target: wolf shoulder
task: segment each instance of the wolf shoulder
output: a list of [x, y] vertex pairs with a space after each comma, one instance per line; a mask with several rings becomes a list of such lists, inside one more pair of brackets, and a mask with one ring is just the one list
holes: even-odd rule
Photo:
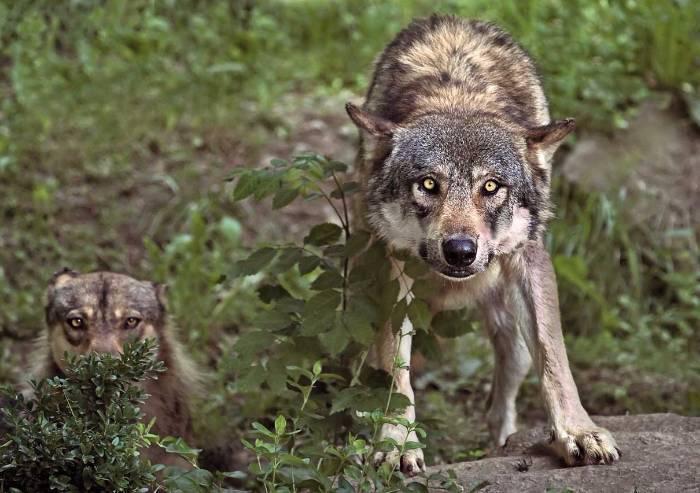
[[416, 20], [398, 34], [379, 57], [375, 67], [375, 75], [369, 90], [365, 109], [394, 122], [399, 123], [425, 113], [467, 107], [475, 111], [508, 114], [509, 118], [525, 126], [543, 125], [549, 121], [547, 103], [535, 64], [526, 51], [507, 33], [493, 23], [444, 15], [434, 15], [428, 18]]

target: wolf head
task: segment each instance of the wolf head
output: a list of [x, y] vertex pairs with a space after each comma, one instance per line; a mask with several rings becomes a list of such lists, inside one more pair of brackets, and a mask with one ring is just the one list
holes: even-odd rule
[[130, 340], [141, 340], [149, 337], [158, 339], [163, 330], [166, 318], [163, 286], [137, 280], [124, 275], [107, 272], [80, 274], [71, 270], [65, 269], [52, 277], [47, 291], [46, 320], [49, 332], [48, 337], [53, 359], [61, 370], [65, 369], [64, 354], [84, 354], [90, 352], [121, 354], [125, 343]]
[[350, 117], [362, 131], [364, 158], [368, 164], [367, 201], [369, 221], [375, 232], [395, 248], [409, 250], [426, 261], [435, 271], [452, 280], [465, 279], [486, 269], [495, 256], [508, 253], [525, 241], [539, 236], [549, 215], [550, 159], [560, 142], [574, 127], [573, 120], [558, 121], [545, 126], [527, 129], [487, 115], [427, 114], [405, 124], [398, 125], [349, 104], [347, 108]]

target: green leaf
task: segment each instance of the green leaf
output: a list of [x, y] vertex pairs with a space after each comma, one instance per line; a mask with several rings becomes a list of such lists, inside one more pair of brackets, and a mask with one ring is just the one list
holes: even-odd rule
[[277, 250], [270, 247], [264, 247], [253, 252], [247, 259], [239, 261], [235, 264], [235, 272], [239, 275], [247, 276], [259, 273], [263, 269], [270, 264], [277, 254]]
[[431, 299], [440, 289], [436, 284], [436, 283], [429, 279], [421, 279], [414, 282], [411, 290], [415, 298], [419, 298], [425, 300]]
[[221, 473], [223, 477], [227, 478], [243, 480], [247, 478], [247, 474], [243, 471], [232, 471], [230, 472], [223, 472]]
[[335, 356], [344, 350], [350, 340], [348, 332], [341, 324], [329, 331], [321, 334], [320, 333], [319, 338], [324, 348], [333, 356]]
[[277, 260], [271, 270], [272, 273], [280, 274], [286, 272], [302, 259], [303, 253], [302, 248], [286, 248], [282, 249], [278, 256]]
[[404, 273], [413, 279], [417, 279], [421, 278], [425, 276], [429, 273], [430, 269], [428, 265], [422, 260], [412, 257], [404, 263]]
[[[380, 323], [383, 323], [389, 320], [393, 311], [394, 305], [397, 303], [400, 290], [400, 286], [398, 278], [393, 280], [389, 281], [382, 286], [380, 304]], [[397, 330], [401, 327], [393, 327], [394, 330]]]
[[375, 329], [378, 317], [378, 311], [375, 303], [367, 296], [353, 296], [348, 304], [348, 308], [344, 314], [343, 321], [349, 335], [356, 341], [368, 347], [374, 341], [375, 335]]
[[327, 290], [318, 293], [309, 299], [304, 308], [302, 327], [301, 333], [306, 336], [317, 335], [332, 329], [335, 326], [336, 310], [340, 302], [341, 296], [339, 292], [334, 290]]
[[278, 300], [282, 298], [286, 298], [291, 296], [289, 292], [282, 286], [278, 284], [264, 284], [257, 289], [260, 300], [264, 302], [269, 304], [273, 301]]
[[415, 349], [425, 356], [429, 361], [439, 361], [443, 359], [444, 355], [444, 350], [440, 346], [439, 342], [433, 330], [429, 331], [431, 332], [419, 331], [414, 335], [413, 342]]
[[355, 290], [360, 290], [374, 282], [374, 276], [376, 272], [367, 265], [360, 264], [353, 267], [348, 276], [348, 281], [350, 285], [352, 285]]
[[275, 438], [275, 434], [268, 429], [263, 425], [260, 423], [256, 421], [256, 422], [252, 423], [252, 427], [259, 433], [263, 435], [273, 439]]
[[329, 173], [332, 172], [346, 172], [348, 168], [346, 164], [339, 161], [331, 160], [326, 160], [322, 163], [323, 169]]
[[257, 365], [251, 367], [241, 374], [236, 381], [236, 387], [242, 392], [259, 392], [260, 387], [267, 377], [267, 373], [262, 366]]
[[262, 310], [253, 318], [253, 324], [256, 328], [264, 330], [273, 331], [279, 330], [289, 326], [293, 321], [288, 313], [274, 309]]
[[418, 449], [425, 448], [425, 445], [419, 442], [411, 441], [407, 441], [404, 445], [404, 450], [406, 451]]
[[424, 484], [417, 481], [413, 481], [405, 485], [405, 491], [412, 493], [428, 493], [429, 491], [428, 487]]
[[228, 241], [233, 244], [237, 244], [240, 242], [241, 234], [241, 223], [237, 220], [231, 217], [225, 216], [219, 221], [217, 226], [219, 231], [224, 238]]
[[321, 260], [318, 256], [310, 255], [304, 257], [300, 260], [298, 265], [300, 274], [303, 275], [307, 274], [311, 272], [319, 266]]
[[[304, 302], [305, 301], [290, 297], [284, 297], [278, 300], [274, 305], [274, 309], [281, 312], [288, 313], [302, 313], [304, 306]], [[296, 320], [296, 318], [293, 319]]]
[[332, 257], [339, 258], [345, 257], [345, 245], [341, 244], [334, 244], [324, 248], [323, 251], [324, 256], [328, 257]]
[[390, 321], [393, 332], [398, 331], [403, 324], [407, 314], [407, 304], [406, 299], [402, 299], [397, 302], [393, 308]]
[[[337, 188], [332, 191], [330, 195], [334, 198], [341, 199], [344, 193], [347, 196], [359, 191], [360, 187], [359, 183], [355, 181], [351, 181], [343, 183], [340, 190]], [[342, 194], [340, 193], [342, 189]]]
[[269, 346], [271, 335], [265, 331], [247, 331], [240, 335], [234, 346], [235, 351], [242, 354], [254, 354], [263, 349]]
[[267, 172], [260, 172], [258, 176], [258, 181], [253, 195], [255, 199], [259, 201], [279, 189], [281, 184], [278, 175]]
[[254, 171], [248, 171], [239, 177], [233, 193], [233, 199], [238, 201], [246, 198], [254, 193], [258, 185], [257, 173]]
[[284, 434], [286, 429], [286, 420], [284, 416], [279, 414], [275, 420], [275, 432], [277, 436], [280, 436]]
[[201, 449], [191, 448], [181, 437], [172, 437], [168, 436], [163, 438], [160, 445], [169, 453], [174, 453], [194, 459], [201, 451]]
[[308, 235], [304, 239], [304, 243], [319, 246], [328, 245], [334, 243], [339, 239], [342, 232], [342, 228], [336, 224], [328, 223], [324, 223], [313, 226]]
[[408, 307], [407, 313], [413, 325], [414, 329], [420, 329], [427, 331], [430, 327], [432, 316], [431, 310], [426, 302], [418, 298], [414, 298]]
[[333, 270], [334, 271], [326, 271], [322, 272], [316, 280], [311, 284], [311, 288], [315, 290], [324, 290], [334, 288], [341, 288], [343, 285], [343, 278], [337, 271]]
[[282, 362], [279, 358], [268, 361], [267, 366], [267, 382], [272, 392], [277, 395], [282, 394], [287, 388], [286, 383], [287, 379], [286, 366], [283, 361]]
[[389, 410], [393, 413], [404, 410], [412, 404], [411, 400], [406, 396], [402, 393], [394, 392], [391, 396]]
[[472, 327], [468, 320], [466, 320], [464, 310], [459, 310], [457, 311], [447, 311], [439, 312], [433, 319], [431, 323], [431, 331], [439, 336], [447, 338], [455, 338], [472, 331]]
[[354, 262], [355, 266], [353, 271], [357, 269], [358, 272], [350, 276], [352, 282], [366, 282], [367, 280], [382, 283], [388, 282], [390, 273], [392, 269], [392, 264], [388, 257], [385, 245], [380, 241], [375, 241], [360, 254]]
[[330, 413], [333, 414], [343, 411], [351, 407], [354, 402], [361, 396], [367, 396], [367, 390], [361, 387], [350, 387], [341, 390], [335, 395], [333, 399]]
[[279, 457], [282, 464], [294, 466], [307, 466], [311, 460], [308, 458], [304, 458], [298, 457], [288, 453], [283, 453], [279, 455]]
[[164, 481], [166, 491], [189, 493], [204, 493], [212, 490], [214, 477], [211, 472], [203, 469], [194, 469], [187, 471], [177, 468], [167, 468], [163, 471], [165, 476]]
[[345, 246], [344, 255], [348, 257], [352, 257], [358, 254], [365, 248], [371, 237], [370, 233], [361, 230], [353, 233], [350, 237]]
[[273, 198], [273, 202], [272, 203], [273, 209], [279, 209], [287, 205], [296, 199], [299, 194], [299, 190], [295, 188], [283, 187], [278, 189]]

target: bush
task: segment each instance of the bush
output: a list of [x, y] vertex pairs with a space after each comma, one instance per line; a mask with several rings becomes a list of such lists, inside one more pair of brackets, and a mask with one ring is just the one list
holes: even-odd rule
[[165, 370], [163, 363], [156, 360], [156, 349], [153, 339], [126, 345], [121, 359], [107, 354], [91, 354], [71, 360], [64, 376], [32, 382], [32, 396], [15, 395], [7, 388], [3, 392], [9, 404], [0, 411], [6, 430], [0, 438], [0, 490], [16, 493], [46, 491], [73, 492], [123, 492], [148, 491], [157, 486], [156, 474], [161, 471], [161, 486], [174, 493], [203, 493], [218, 490], [210, 473], [199, 469], [187, 471], [150, 464], [140, 456], [143, 447], [160, 446], [169, 452], [177, 453], [193, 462], [197, 452], [175, 437], [161, 438], [149, 432], [153, 422], [144, 425], [139, 407], [148, 397], [139, 384]]
[[[435, 323], [431, 335], [426, 332], [431, 321], [430, 310], [421, 295], [428, 292], [424, 282], [416, 285], [422, 287], [399, 298], [400, 284], [406, 274], [415, 280], [427, 275], [427, 268], [420, 260], [399, 256], [404, 263], [397, 278], [392, 278], [392, 267], [383, 242], [371, 242], [369, 232], [351, 229], [348, 200], [360, 189], [357, 182], [343, 181], [345, 164], [316, 155], [305, 155], [288, 162], [274, 159], [268, 168], [239, 170], [233, 196], [237, 201], [251, 196], [259, 201], [272, 195], [273, 208], [282, 208], [296, 199], [325, 200], [335, 213], [337, 223], [314, 224], [301, 245], [265, 245], [234, 265], [233, 276], [264, 275], [257, 289], [264, 308], [251, 323], [254, 329], [242, 333], [234, 345], [229, 365], [236, 374], [235, 388], [243, 394], [257, 395], [258, 415], [267, 414], [271, 407], [279, 412], [273, 424], [253, 423], [255, 442], [244, 441], [245, 446], [258, 457], [251, 470], [268, 492], [307, 487], [315, 491], [380, 491], [402, 485], [404, 478], [394, 464], [373, 465], [374, 453], [424, 447], [418, 442], [398, 443], [390, 439], [380, 440], [379, 431], [384, 423], [400, 424], [424, 437], [422, 426], [396, 417], [396, 412], [410, 404], [406, 397], [395, 392], [393, 375], [367, 368], [366, 360], [377, 331], [387, 323], [399, 328], [407, 315], [420, 335], [416, 341], [433, 340], [436, 333], [453, 338], [471, 329], [468, 324], [453, 324], [455, 318], [441, 316], [442, 323]], [[456, 487], [448, 476], [437, 475], [426, 480], [451, 490]], [[396, 354], [393, 364], [394, 370], [406, 365]], [[412, 482], [408, 488], [426, 488], [424, 483]]]
[[137, 384], [163, 370], [163, 364], [155, 360], [154, 344], [128, 345], [121, 360], [105, 354], [92, 354], [71, 362], [64, 377], [56, 377], [32, 383], [33, 395], [26, 399], [21, 395], [15, 397], [17, 403], [1, 411], [9, 430], [0, 449], [0, 484], [5, 490], [21, 492], [50, 491], [101, 491], [130, 492], [145, 489], [155, 481], [154, 471], [151, 465], [140, 458], [140, 449], [154, 443], [149, 427], [140, 422], [142, 415], [138, 406], [144, 402], [146, 395]]

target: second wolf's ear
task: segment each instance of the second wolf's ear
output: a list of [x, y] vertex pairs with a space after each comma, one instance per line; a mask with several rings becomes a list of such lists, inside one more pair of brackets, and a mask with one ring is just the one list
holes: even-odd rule
[[397, 125], [390, 121], [365, 111], [351, 103], [346, 103], [346, 110], [351, 119], [356, 125], [357, 127], [375, 137], [381, 137], [390, 138], [393, 134], [397, 127]]
[[562, 142], [565, 137], [575, 129], [575, 120], [571, 118], [560, 120], [556, 120], [546, 125], [527, 129], [525, 136], [527, 144], [529, 148], [539, 148], [553, 154]]
[[152, 283], [154, 289], [156, 294], [156, 297], [159, 303], [163, 310], [163, 311], [167, 311], [168, 303], [168, 286], [163, 283]]
[[45, 318], [48, 325], [51, 326], [54, 321], [51, 307], [53, 306], [56, 293], [56, 288], [59, 288], [71, 279], [78, 277], [80, 274], [76, 271], [65, 266], [63, 269], [54, 273], [50, 279], [46, 290], [44, 299], [45, 305]]
[[53, 274], [49, 281], [49, 287], [59, 287], [67, 281], [74, 278], [80, 276], [79, 272], [76, 271], [67, 267], [65, 267]]

